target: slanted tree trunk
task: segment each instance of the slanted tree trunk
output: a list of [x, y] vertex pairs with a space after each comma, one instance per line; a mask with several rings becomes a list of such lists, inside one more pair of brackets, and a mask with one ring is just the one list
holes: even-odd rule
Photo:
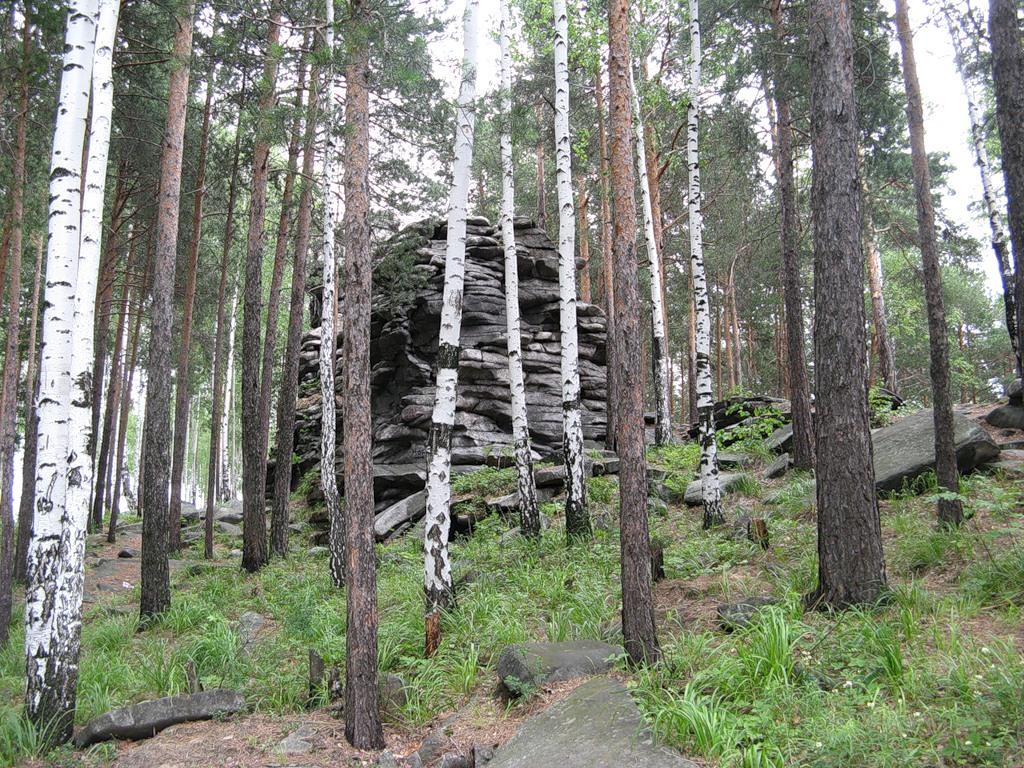
[[[326, 67], [324, 109], [327, 128], [323, 166], [324, 235], [322, 257], [322, 275], [321, 342], [319, 358], [320, 387], [322, 400], [321, 437], [321, 480], [330, 527], [329, 533], [330, 567], [333, 583], [339, 588], [344, 585], [345, 571], [344, 519], [337, 486], [336, 465], [336, 389], [335, 381], [336, 313], [337, 304], [336, 283], [335, 215], [334, 184], [336, 149], [333, 127], [338, 119], [334, 101], [335, 72], [333, 66]], [[335, 55], [334, 20], [333, 0], [326, 0], [325, 44], [331, 58]]]
[[28, 551], [25, 621], [26, 683], [25, 706], [27, 718], [49, 744], [62, 744], [72, 738], [80, 651], [86, 509], [67, 506], [73, 347], [81, 335], [74, 327], [74, 300], [80, 241], [82, 167], [98, 10], [94, 0], [73, 0], [69, 6], [55, 130], [51, 157], [48, 250], [38, 411], [39, 432], [33, 536]]
[[874, 480], [867, 397], [865, 315], [863, 296], [864, 260], [861, 248], [860, 192], [857, 163], [857, 126], [854, 87], [852, 23], [849, 0], [811, 0], [810, 9], [811, 133], [813, 156], [812, 207], [813, 211], [815, 299], [814, 338], [816, 393], [815, 423], [819, 568], [817, 588], [809, 601], [835, 607], [874, 602], [886, 585], [879, 516]]
[[724, 523], [718, 472], [710, 359], [711, 312], [703, 254], [703, 235], [702, 197], [698, 149], [701, 75], [701, 49], [698, 0], [689, 0], [691, 53], [689, 102], [687, 112], [687, 163], [689, 171], [689, 203], [691, 270], [694, 292], [695, 324], [695, 373], [699, 432], [698, 437], [701, 449], [700, 470], [702, 485], [703, 527], [708, 529]]
[[938, 499], [937, 514], [940, 528], [957, 528], [963, 521], [962, 503], [956, 497], [959, 493], [958, 471], [954, 435], [954, 421], [949, 363], [949, 347], [930, 175], [924, 140], [924, 115], [908, 9], [907, 0], [896, 0], [896, 22], [902, 53], [904, 83], [907, 96], [907, 111], [911, 142], [912, 169], [917, 209], [919, 244], [921, 250], [930, 343], [930, 373], [933, 395], [934, 437], [937, 482], [953, 497]]
[[505, 293], [510, 389], [512, 411], [513, 445], [518, 481], [521, 532], [528, 537], [539, 537], [540, 524], [529, 437], [521, 343], [518, 264], [514, 231], [514, 183], [511, 129], [512, 109], [512, 87], [511, 58], [509, 50], [509, 17], [507, 0], [501, 0], [500, 46], [501, 50], [501, 134], [500, 138], [503, 182], [502, 187], [501, 221], [505, 274]]
[[299, 352], [302, 334], [305, 291], [308, 273], [307, 258], [313, 203], [313, 185], [316, 133], [318, 118], [318, 69], [311, 69], [303, 154], [302, 185], [298, 208], [291, 283], [291, 290], [286, 349], [277, 412], [275, 477], [271, 516], [271, 552], [285, 558], [288, 552], [289, 512], [294, 440], [295, 406], [298, 381]]
[[602, 78], [602, 66], [599, 61], [595, 77], [595, 92], [598, 123], [602, 197], [602, 273], [604, 289], [604, 303], [606, 315], [606, 369], [609, 373], [607, 378], [606, 417], [606, 448], [616, 451], [617, 419], [618, 403], [616, 377], [612, 374], [615, 364], [615, 337], [614, 262], [612, 251], [612, 226], [610, 187], [610, 169]]
[[266, 234], [266, 202], [269, 171], [270, 137], [267, 123], [275, 103], [281, 16], [279, 3], [275, 2], [271, 14], [259, 109], [259, 114], [253, 157], [253, 175], [251, 184], [243, 308], [242, 369], [242, 410], [247, 416], [242, 419], [243, 547], [242, 568], [251, 573], [258, 571], [268, 562], [265, 498], [266, 462], [266, 438], [263, 424], [260, 393], [262, 346], [261, 342], [262, 276]]
[[[1007, 201], [1008, 218], [1013, 256], [1013, 267], [1016, 278], [1014, 289], [1015, 325], [1017, 329], [1024, 328], [1024, 223], [1024, 58], [1015, 0], [990, 0], [989, 27], [992, 51], [992, 67], [997, 120]], [[1018, 343], [1017, 352], [1017, 375], [1024, 375], [1024, 351]]]
[[1016, 321], [1015, 296], [1015, 273], [1008, 254], [1006, 236], [1002, 222], [1002, 213], [998, 204], [990, 170], [983, 119], [979, 112], [974, 92], [966, 74], [964, 53], [961, 41], [950, 15], [948, 6], [944, 6], [943, 10], [954, 48], [956, 66], [964, 87], [976, 164], [981, 177], [984, 203], [992, 234], [992, 245], [1001, 277], [1006, 327], [1014, 354], [1018, 377], [1022, 375], [1020, 364], [1019, 333]]
[[453, 178], [448, 204], [446, 257], [433, 415], [428, 444], [427, 500], [425, 522], [425, 586], [427, 629], [426, 655], [431, 656], [440, 640], [439, 613], [450, 605], [454, 596], [448, 542], [451, 519], [450, 504], [450, 482], [451, 448], [456, 406], [465, 263], [467, 201], [471, 167], [475, 121], [475, 95], [477, 71], [477, 34], [479, 7], [478, 0], [468, 0], [464, 16], [464, 46], [461, 80], [456, 117]]
[[576, 305], [575, 224], [571, 171], [571, 141], [569, 123], [568, 30], [565, 0], [554, 0], [555, 34], [554, 54], [555, 72], [555, 137], [557, 189], [559, 213], [560, 346], [563, 411], [563, 446], [566, 496], [565, 509], [566, 533], [568, 540], [589, 538], [592, 534], [587, 506], [584, 473], [584, 453], [579, 375], [579, 352]]
[[617, 443], [620, 460], [620, 521], [622, 604], [622, 624], [625, 650], [632, 664], [657, 663], [661, 653], [656, 634], [653, 607], [645, 448], [644, 443], [641, 307], [636, 244], [635, 182], [631, 142], [629, 0], [611, 0], [609, 8], [609, 83], [611, 158], [611, 189], [613, 204], [613, 239], [616, 315], [616, 365], [613, 374], [618, 380], [618, 400]]
[[33, 285], [28, 347], [27, 352], [28, 359], [25, 389], [26, 404], [24, 453], [22, 471], [22, 490], [19, 505], [17, 542], [14, 571], [14, 579], [22, 583], [26, 578], [27, 555], [32, 533], [38, 435], [37, 392], [37, 377], [38, 363], [37, 338], [39, 303], [44, 251], [42, 237], [36, 236], [32, 239], [36, 249], [36, 261]]
[[189, 378], [189, 367], [191, 351], [191, 335], [203, 221], [203, 205], [206, 189], [206, 172], [213, 91], [213, 69], [212, 64], [207, 77], [207, 87], [197, 164], [196, 189], [193, 198], [193, 216], [190, 237], [185, 289], [182, 306], [181, 327], [177, 367], [173, 437], [173, 447], [169, 510], [169, 532], [168, 549], [173, 553], [181, 548], [180, 530], [181, 490], [186, 453], [187, 428], [191, 389]]
[[72, 355], [72, 385], [69, 429], [71, 442], [68, 463], [67, 505], [77, 513], [80, 508], [85, 510], [85, 518], [88, 523], [93, 479], [93, 461], [95, 454], [95, 436], [92, 430], [93, 359], [94, 355], [95, 303], [102, 241], [104, 205], [113, 102], [112, 59], [120, 4], [114, 0], [100, 0], [98, 23], [94, 45], [91, 116], [88, 160], [82, 195], [82, 216], [75, 296], [74, 327], [91, 329], [81, 342], [75, 344]]
[[633, 74], [631, 66], [629, 73], [636, 143], [637, 164], [643, 205], [644, 226], [651, 284], [652, 352], [654, 367], [654, 385], [656, 408], [655, 444], [661, 446], [669, 444], [672, 440], [672, 432], [669, 375], [670, 361], [668, 354], [667, 334], [664, 308], [660, 246], [656, 231], [652, 203], [651, 183], [647, 168], [647, 151], [645, 141], [645, 131]]
[[[372, 412], [370, 366], [370, 335], [372, 300], [372, 267], [369, 186], [370, 154], [369, 73], [370, 67], [369, 44], [364, 36], [356, 35], [349, 45], [346, 72], [346, 141], [344, 233], [346, 238], [344, 324], [344, 381], [345, 415], [343, 427], [345, 475], [347, 563], [346, 630], [346, 679], [345, 738], [357, 749], [382, 749], [385, 745], [379, 707], [378, 668], [378, 608], [373, 526], [374, 506], [372, 448]], [[363, 0], [355, 0], [349, 5], [353, 24], [367, 24]]]
[[883, 275], [881, 257], [876, 241], [867, 180], [862, 170], [861, 186], [863, 195], [863, 211], [864, 247], [868, 273], [868, 280], [871, 303], [872, 323], [877, 344], [878, 360], [878, 373], [883, 385], [893, 392], [897, 392], [897, 372], [894, 357], [893, 342], [888, 330], [888, 321], [883, 286]]
[[[30, 45], [30, 22], [27, 16], [23, 21], [21, 64], [19, 68], [15, 142], [11, 184], [11, 226], [10, 255], [7, 267], [9, 278], [5, 280], [8, 291], [8, 306], [7, 331], [0, 398], [0, 648], [7, 647], [13, 604], [13, 587], [16, 553], [13, 507], [14, 459], [16, 425], [18, 375], [20, 371], [21, 265], [23, 245], [24, 189], [29, 99], [28, 76]], [[33, 398], [34, 392], [26, 391], [26, 398]]]
[[140, 616], [145, 622], [167, 609], [171, 602], [168, 563], [168, 508], [171, 374], [173, 309], [173, 291], [176, 260], [183, 144], [190, 68], [195, 0], [184, 0], [178, 19], [172, 56], [166, 124], [156, 227], [155, 258], [152, 285], [151, 326], [144, 446], [145, 462], [143, 477], [143, 521]]

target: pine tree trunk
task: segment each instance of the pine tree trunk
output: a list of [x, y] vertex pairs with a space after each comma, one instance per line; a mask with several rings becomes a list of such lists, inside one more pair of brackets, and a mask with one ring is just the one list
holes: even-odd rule
[[690, 96], [687, 113], [687, 163], [689, 171], [689, 201], [691, 272], [693, 278], [695, 319], [695, 373], [699, 432], [698, 437], [701, 449], [700, 470], [702, 485], [703, 527], [708, 529], [724, 523], [718, 474], [717, 453], [714, 419], [714, 402], [711, 383], [710, 350], [711, 313], [703, 253], [703, 219], [701, 207], [702, 199], [698, 151], [701, 74], [701, 50], [698, 1], [689, 0], [691, 53], [690, 76]]
[[648, 173], [644, 126], [631, 65], [629, 74], [636, 143], [637, 164], [643, 205], [644, 226], [651, 285], [652, 350], [654, 369], [654, 385], [656, 408], [655, 445], [663, 446], [672, 442], [672, 433], [669, 376], [670, 360], [668, 356], [667, 335], [664, 306], [660, 246], [656, 231], [652, 203], [651, 181]]
[[51, 161], [48, 250], [38, 411], [39, 432], [33, 536], [28, 551], [25, 621], [26, 683], [26, 716], [50, 745], [68, 742], [73, 732], [81, 630], [86, 509], [67, 505], [72, 379], [71, 362], [77, 334], [74, 323], [74, 299], [80, 241], [82, 167], [98, 10], [94, 0], [70, 2]]
[[[230, 382], [230, 374], [225, 378], [225, 357], [230, 358], [230, 352], [225, 349], [226, 298], [229, 269], [231, 261], [231, 237], [237, 191], [238, 171], [240, 153], [241, 121], [240, 116], [236, 126], [236, 138], [229, 190], [228, 206], [223, 239], [224, 243], [221, 258], [217, 309], [217, 321], [215, 334], [212, 406], [204, 529], [204, 558], [213, 559], [214, 510], [217, 499], [226, 497], [218, 481], [218, 475], [226, 471], [226, 467], [222, 460], [222, 446], [227, 433], [224, 416], [227, 400], [225, 379]], [[232, 342], [234, 325], [234, 301], [232, 307]]]
[[[23, 245], [24, 190], [29, 99], [28, 74], [30, 47], [30, 23], [27, 17], [23, 20], [21, 65], [19, 69], [15, 143], [11, 183], [11, 226], [10, 255], [7, 267], [9, 277], [5, 281], [8, 292], [7, 336], [2, 376], [2, 392], [0, 396], [0, 649], [7, 647], [13, 604], [13, 581], [17, 554], [14, 531], [13, 494], [18, 375], [20, 371], [21, 265]], [[34, 393], [27, 389], [25, 398], [31, 398]]]
[[545, 155], [543, 124], [543, 100], [538, 96], [534, 110], [537, 134], [536, 154], [537, 188], [536, 196], [537, 200], [537, 226], [547, 232], [546, 188]]
[[[378, 668], [378, 620], [375, 548], [373, 529], [374, 503], [372, 448], [372, 412], [370, 366], [370, 335], [372, 300], [372, 267], [369, 187], [370, 153], [369, 77], [370, 63], [368, 41], [358, 37], [348, 49], [346, 108], [347, 143], [345, 169], [345, 202], [344, 229], [346, 241], [344, 323], [344, 439], [347, 555], [345, 738], [357, 749], [382, 749], [385, 745], [379, 707]], [[355, 23], [366, 23], [363, 0], [354, 0], [349, 7]]]
[[184, 297], [182, 305], [181, 328], [177, 366], [173, 437], [173, 447], [169, 509], [169, 529], [168, 548], [170, 552], [177, 552], [181, 546], [180, 530], [181, 490], [186, 451], [187, 428], [191, 388], [189, 377], [193, 315], [203, 220], [203, 205], [206, 189], [206, 173], [213, 91], [213, 70], [212, 66], [207, 78], [207, 87], [197, 164], [196, 188], [193, 199], [193, 214]]
[[933, 395], [934, 437], [937, 482], [955, 498], [939, 498], [937, 508], [939, 526], [945, 528], [957, 528], [963, 521], [962, 503], [954, 496], [959, 494], [958, 470], [954, 437], [954, 420], [949, 362], [949, 345], [933, 205], [930, 173], [924, 139], [924, 116], [908, 10], [907, 0], [896, 0], [896, 22], [902, 53], [904, 83], [907, 96], [907, 111], [911, 142], [912, 168], [917, 209], [919, 244], [921, 250], [930, 343], [930, 373]]
[[318, 120], [318, 70], [315, 66], [311, 71], [303, 154], [302, 177], [304, 181], [298, 204], [296, 233], [294, 246], [289, 318], [284, 366], [277, 410], [276, 451], [274, 492], [272, 504], [270, 544], [272, 553], [285, 558], [288, 554], [289, 512], [294, 440], [295, 408], [298, 380], [299, 349], [301, 344], [305, 293], [308, 272], [307, 259], [313, 202], [313, 183], [316, 135]]
[[581, 174], [578, 179], [577, 203], [576, 207], [577, 217], [577, 231], [579, 235], [579, 260], [582, 265], [579, 271], [579, 299], [586, 303], [591, 303], [592, 299], [590, 252], [589, 211], [590, 198], [588, 193], [586, 175]]
[[183, 146], [190, 68], [195, 0], [185, 0], [178, 18], [172, 60], [175, 64], [171, 69], [156, 230], [155, 261], [152, 284], [151, 327], [144, 445], [145, 469], [143, 476], [143, 523], [140, 615], [144, 622], [166, 610], [171, 601], [168, 564], [168, 495], [170, 468], [170, 428], [173, 306]]
[[25, 581], [28, 549], [32, 534], [38, 433], [37, 397], [38, 393], [37, 376], [39, 353], [37, 349], [37, 338], [39, 303], [44, 251], [42, 238], [37, 236], [32, 239], [36, 249], [36, 263], [33, 284], [28, 349], [28, 360], [25, 390], [26, 404], [24, 453], [22, 471], [22, 491], [19, 503], [17, 543], [14, 570], [14, 579], [20, 582]]
[[609, 7], [609, 91], [611, 155], [611, 189], [613, 204], [613, 245], [615, 276], [616, 330], [616, 365], [613, 374], [618, 380], [618, 402], [617, 443], [621, 464], [619, 479], [622, 604], [622, 624], [625, 650], [632, 665], [657, 663], [661, 654], [656, 634], [653, 608], [645, 448], [644, 441], [641, 309], [636, 242], [635, 180], [631, 141], [629, 0], [612, 0]]
[[266, 235], [266, 202], [269, 171], [270, 137], [267, 122], [276, 101], [276, 85], [278, 66], [278, 54], [276, 50], [280, 36], [280, 5], [275, 1], [271, 13], [259, 108], [260, 117], [253, 154], [253, 174], [251, 184], [243, 308], [242, 357], [242, 412], [248, 416], [242, 419], [243, 547], [242, 568], [251, 574], [260, 570], [269, 560], [266, 524], [265, 484], [266, 478], [266, 439], [261, 406], [261, 379], [262, 341], [261, 337], [262, 277]]
[[[1009, 262], [1004, 253], [1001, 271], [1003, 276], [1004, 296], [1008, 293], [1007, 285], [1012, 281], [1014, 328], [1017, 334], [1016, 357], [1016, 374], [1024, 377], [1024, 349], [1020, 343], [1020, 329], [1024, 327], [1024, 244], [1024, 54], [1022, 50], [1016, 3], [1012, 0], [990, 0], [989, 26], [992, 54], [992, 68], [996, 113], [1007, 202], [1007, 209], [1011, 243], [1013, 281], [1009, 280]], [[991, 219], [993, 206], [989, 206]]]
[[518, 482], [521, 532], [528, 537], [537, 537], [541, 531], [529, 436], [521, 342], [518, 265], [514, 231], [514, 174], [511, 130], [512, 110], [512, 85], [511, 56], [509, 50], [509, 17], [507, 0], [500, 0], [501, 17], [500, 36], [501, 58], [501, 129], [502, 191], [501, 224], [504, 253], [506, 321], [514, 452]]
[[569, 120], [568, 25], [565, 0], [554, 0], [555, 32], [554, 56], [555, 70], [555, 135], [556, 173], [559, 214], [560, 341], [563, 412], [563, 445], [566, 497], [565, 508], [566, 534], [569, 541], [589, 538], [592, 534], [587, 505], [584, 475], [584, 452], [579, 374], [579, 356], [575, 254], [575, 223], [571, 171], [571, 142]]
[[616, 451], [617, 417], [618, 403], [616, 385], [616, 378], [613, 374], [615, 363], [615, 342], [614, 261], [612, 251], [612, 228], [611, 203], [609, 183], [610, 179], [610, 167], [606, 125], [602, 77], [602, 66], [599, 61], [595, 77], [595, 93], [599, 133], [599, 141], [602, 199], [602, 272], [604, 288], [604, 306], [606, 314], [606, 370], [610, 373], [607, 377], [606, 418], [606, 448]]
[[[425, 592], [429, 628], [431, 617], [449, 606], [454, 596], [448, 542], [451, 519], [450, 504], [450, 481], [451, 449], [456, 407], [465, 263], [467, 202], [471, 168], [475, 119], [475, 96], [477, 69], [478, 0], [468, 0], [464, 17], [464, 47], [461, 81], [456, 118], [453, 178], [448, 207], [446, 257], [433, 416], [428, 445], [427, 504], [425, 522]], [[428, 632], [426, 656], [434, 651], [432, 640], [440, 638]]]
[[[767, 99], [769, 115], [775, 112], [772, 134], [773, 156], [778, 179], [781, 216], [781, 277], [785, 314], [787, 347], [786, 352], [792, 409], [793, 441], [792, 453], [794, 466], [802, 470], [812, 470], [814, 463], [814, 448], [810, 388], [804, 338], [804, 317], [799, 262], [799, 214], [795, 176], [795, 154], [793, 124], [789, 97], [790, 87], [786, 73], [787, 61], [776, 64], [774, 111], [771, 98]], [[785, 24], [780, 0], [774, 0], [768, 8], [774, 23], [776, 40], [781, 44], [785, 36]]]
[[815, 299], [814, 338], [816, 393], [815, 426], [819, 561], [818, 586], [809, 601], [835, 607], [874, 602], [886, 586], [879, 517], [874, 481], [867, 398], [865, 316], [863, 296], [864, 260], [861, 248], [860, 189], [857, 164], [857, 128], [854, 83], [852, 23], [849, 0], [812, 0], [810, 9], [811, 132], [813, 155], [812, 206], [813, 211]]

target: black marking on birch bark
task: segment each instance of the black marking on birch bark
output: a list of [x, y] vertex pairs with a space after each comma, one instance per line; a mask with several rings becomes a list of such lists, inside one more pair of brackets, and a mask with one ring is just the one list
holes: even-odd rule
[[454, 345], [447, 342], [440, 342], [437, 354], [437, 365], [438, 371], [445, 368], [452, 369], [457, 369], [461, 350], [460, 346]]
[[581, 398], [579, 394], [575, 398], [567, 400], [563, 400], [563, 411], [567, 411], [580, 410], [581, 406]]
[[437, 453], [440, 449], [450, 450], [452, 443], [453, 425], [444, 423], [434, 422], [431, 426], [428, 439], [428, 453], [432, 456]]

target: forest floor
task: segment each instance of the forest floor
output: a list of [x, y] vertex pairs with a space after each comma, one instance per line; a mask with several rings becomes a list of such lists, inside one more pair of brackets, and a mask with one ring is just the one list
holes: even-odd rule
[[[699, 515], [675, 500], [652, 512], [652, 535], [664, 544], [666, 578], [654, 586], [655, 610], [665, 661], [651, 670], [614, 672], [627, 683], [659, 738], [702, 765], [720, 768], [793, 765], [886, 767], [974, 765], [1024, 767], [1024, 507], [1020, 474], [1012, 471], [965, 477], [962, 490], [971, 517], [960, 531], [945, 533], [934, 529], [934, 488], [927, 485], [880, 501], [890, 596], [881, 605], [839, 613], [803, 613], [801, 599], [816, 581], [813, 479], [792, 471], [779, 480], [762, 480], [759, 469], [771, 459], [753, 438], [738, 448], [751, 456], [750, 479], [725, 500], [730, 519], [745, 514], [767, 520], [772, 546], [764, 552], [732, 528], [709, 534], [700, 530]], [[342, 719], [327, 706], [308, 707], [308, 651], [315, 648], [331, 665], [344, 662], [344, 594], [331, 587], [325, 559], [296, 534], [292, 558], [274, 561], [258, 575], [243, 574], [230, 554], [238, 539], [218, 533], [214, 562], [189, 549], [172, 573], [173, 606], [157, 626], [137, 631], [138, 558], [117, 558], [121, 549], [141, 546], [137, 533], [112, 543], [89, 539], [78, 724], [117, 706], [187, 691], [184, 666], [194, 663], [207, 687], [231, 687], [244, 692], [251, 713], [215, 721], [177, 725], [145, 741], [105, 743], [80, 752], [66, 748], [32, 760], [34, 737], [18, 715], [23, 671], [20, 622], [0, 660], [0, 766], [96, 765], [139, 768], [170, 766], [327, 766], [376, 764], [377, 754], [347, 747]], [[504, 645], [525, 640], [615, 639], [619, 612], [617, 478], [592, 478], [587, 488], [597, 529], [589, 546], [566, 548], [557, 500], [543, 507], [554, 523], [536, 545], [507, 534], [512, 523], [492, 515], [472, 535], [452, 542], [455, 576], [469, 575], [456, 607], [444, 620], [444, 642], [434, 659], [423, 659], [421, 546], [413, 534], [379, 550], [380, 669], [403, 678], [406, 695], [386, 713], [386, 745], [400, 761], [433, 733], [450, 753], [503, 744], [521, 722], [568, 694], [580, 681], [545, 686], [510, 704], [496, 696], [496, 659]], [[717, 606], [753, 596], [772, 597], [780, 603], [750, 629], [726, 635], [719, 626]], [[694, 473], [696, 448], [682, 445], [650, 452], [650, 463], [673, 473], [665, 484], [680, 491]], [[515, 483], [509, 470], [487, 470], [457, 480], [461, 496], [496, 497]], [[305, 752], [279, 755], [277, 745], [304, 725], [312, 734]], [[244, 646], [236, 629], [240, 615], [255, 611], [266, 621]], [[998, 443], [1024, 438], [1024, 434], [989, 430]], [[300, 521], [310, 514], [304, 499], [295, 497], [294, 514]], [[978, 406], [969, 415], [983, 416], [990, 406]]]

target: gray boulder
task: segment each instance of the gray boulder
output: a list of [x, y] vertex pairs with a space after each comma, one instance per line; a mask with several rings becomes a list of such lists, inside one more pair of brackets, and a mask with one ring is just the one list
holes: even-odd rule
[[219, 715], [235, 713], [245, 709], [245, 698], [238, 692], [226, 689], [214, 689], [197, 693], [159, 699], [140, 703], [108, 712], [95, 718], [75, 735], [74, 742], [79, 749], [110, 739], [145, 739], [170, 726], [184, 722], [210, 719]]
[[606, 678], [595, 678], [582, 684], [566, 698], [520, 725], [512, 739], [496, 751], [494, 759], [486, 764], [491, 768], [534, 768], [538, 766], [556, 766], [560, 768], [618, 768], [640, 766], [647, 768], [697, 768], [694, 764], [668, 748], [655, 746], [651, 734], [643, 725], [640, 712], [623, 686], [617, 681]]
[[986, 422], [995, 427], [1005, 428], [1017, 430], [1024, 430], [1024, 406], [1017, 404], [1011, 403], [998, 407], [985, 416]]
[[791, 424], [776, 429], [764, 442], [765, 447], [770, 451], [778, 453], [788, 452], [792, 450], [793, 438], [793, 428]]
[[[738, 484], [748, 476], [743, 473], [719, 473], [719, 480], [721, 491], [723, 496], [735, 489]], [[687, 486], [684, 497], [685, 503], [689, 506], [697, 506], [702, 504], [702, 487], [701, 480], [699, 479], [692, 482]]]
[[[875, 482], [877, 492], [900, 490], [906, 482], [912, 481], [935, 466], [933, 413], [931, 409], [924, 409], [890, 426], [874, 431], [872, 435]], [[961, 473], [966, 473], [997, 458], [1000, 450], [984, 429], [967, 417], [954, 412], [954, 437], [958, 468]]]
[[786, 473], [790, 467], [791, 463], [791, 458], [789, 453], [783, 453], [765, 469], [763, 475], [765, 479], [774, 479], [780, 477]]
[[549, 681], [560, 681], [605, 672], [611, 667], [613, 658], [622, 654], [622, 647], [592, 640], [577, 641], [554, 643], [529, 642], [512, 645], [505, 648], [500, 655], [497, 668], [498, 676], [507, 690], [514, 692]]

